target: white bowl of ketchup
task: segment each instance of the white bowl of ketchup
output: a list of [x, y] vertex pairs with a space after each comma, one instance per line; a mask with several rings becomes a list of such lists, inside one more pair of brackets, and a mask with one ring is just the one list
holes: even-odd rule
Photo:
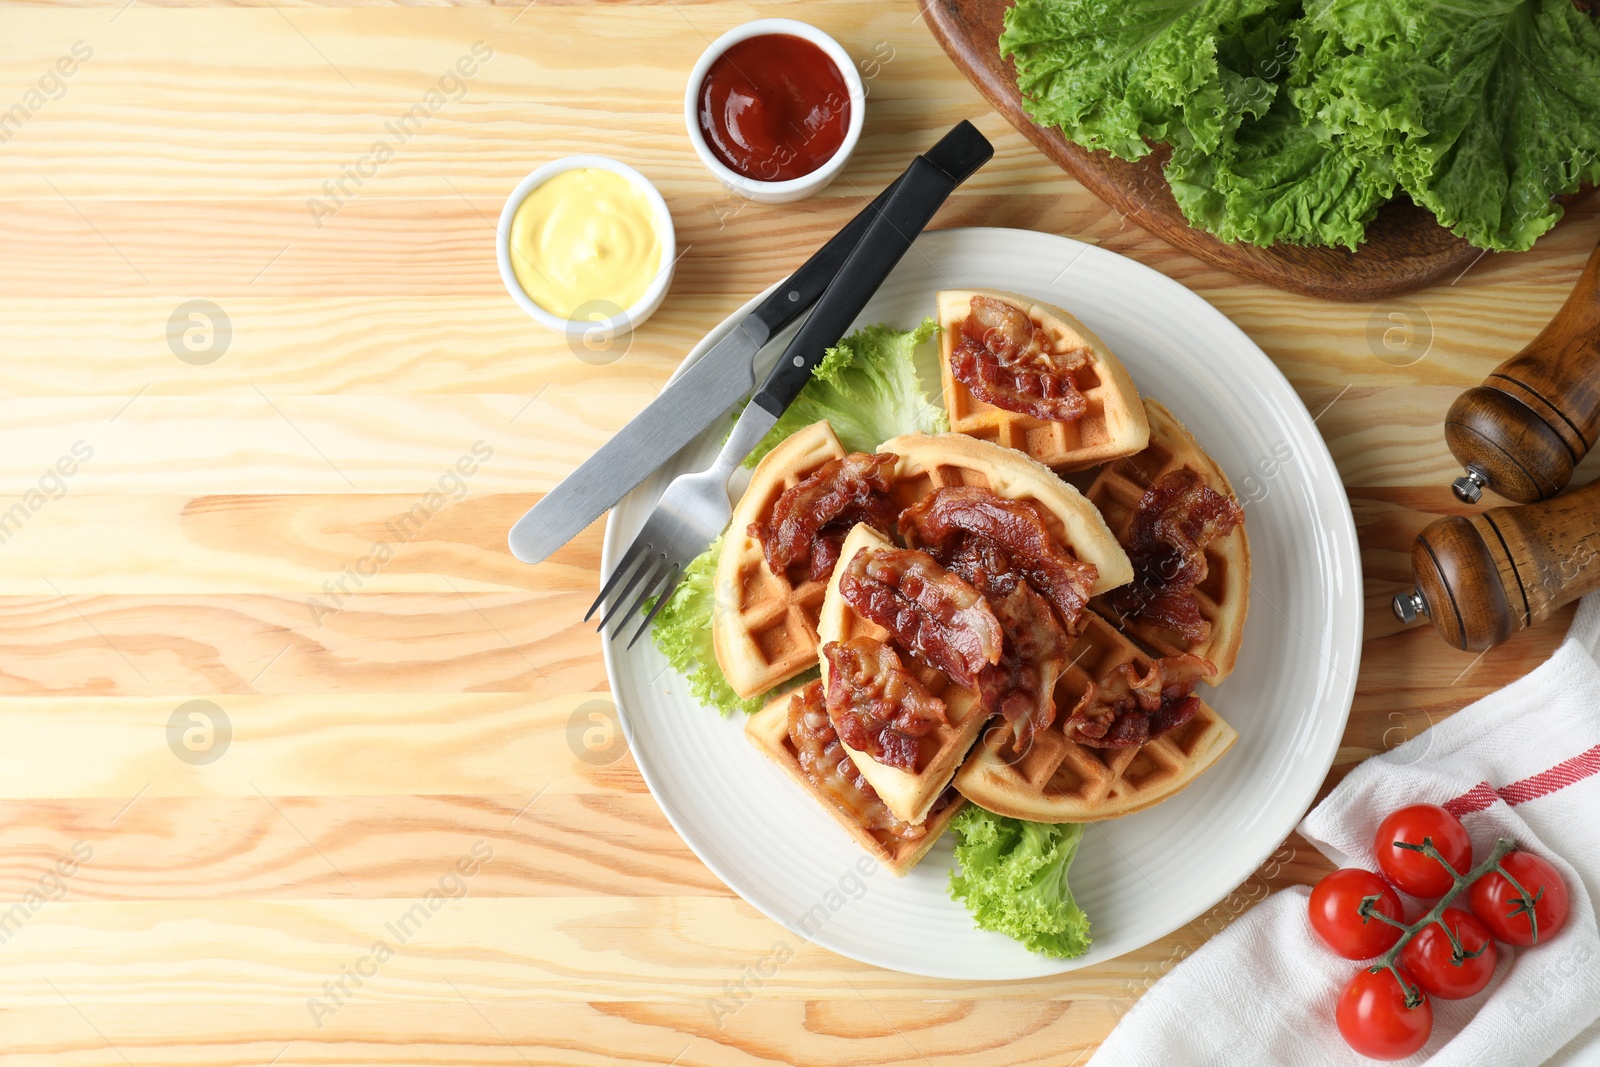
[[685, 115], [690, 141], [702, 162], [723, 185], [744, 197], [763, 203], [789, 203], [808, 196], [829, 184], [844, 166], [859, 140], [864, 116], [865, 90], [853, 60], [833, 38], [805, 22], [768, 17], [730, 29], [707, 48], [691, 71], [685, 90]]

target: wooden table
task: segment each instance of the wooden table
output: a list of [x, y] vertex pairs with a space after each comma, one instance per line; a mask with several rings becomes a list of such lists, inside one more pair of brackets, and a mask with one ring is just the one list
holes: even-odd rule
[[[1475, 660], [1389, 618], [1412, 536], [1452, 504], [1440, 421], [1451, 398], [1528, 339], [1559, 305], [1600, 232], [1593, 203], [1526, 255], [1486, 257], [1451, 284], [1374, 306], [1320, 303], [1241, 283], [1157, 243], [1069, 181], [990, 111], [944, 59], [911, 3], [813, 2], [804, 12], [865, 64], [871, 93], [863, 144], [835, 186], [793, 209], [749, 205], [722, 192], [692, 155], [681, 126], [682, 79], [708, 40], [736, 23], [790, 8], [723, 2], [574, 6], [213, 6], [96, 0], [79, 7], [0, 7], [0, 107], [21, 106], [1, 128], [0, 516], [4, 741], [0, 794], [0, 1061], [75, 1064], [1070, 1063], [1085, 1056], [1147, 985], [1270, 888], [1314, 879], [1326, 864], [1298, 839], [1202, 920], [1136, 954], [1058, 979], [969, 985], [897, 975], [806, 946], [718, 1023], [707, 1002], [726, 995], [781, 932], [719, 883], [670, 830], [609, 723], [599, 641], [577, 619], [596, 589], [599, 523], [541, 567], [516, 564], [503, 544], [509, 523], [652, 397], [693, 341], [751, 293], [783, 275], [944, 129], [967, 116], [996, 142], [997, 155], [934, 223], [1034, 227], [1106, 245], [1197, 289], [1261, 343], [1319, 417], [1354, 503], [1366, 563], [1367, 643], [1355, 708], [1332, 777], [1529, 669], [1557, 644], [1571, 612]], [[494, 270], [493, 221], [513, 184], [540, 161], [589, 150], [638, 166], [667, 197], [683, 254], [667, 304], [610, 362], [581, 358], [514, 308]], [[447, 75], [478, 41], [493, 52], [464, 80]]]

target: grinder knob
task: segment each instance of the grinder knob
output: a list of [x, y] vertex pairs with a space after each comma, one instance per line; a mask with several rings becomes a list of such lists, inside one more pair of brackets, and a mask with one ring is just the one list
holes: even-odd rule
[[1469, 463], [1466, 468], [1463, 476], [1452, 482], [1452, 489], [1456, 497], [1464, 503], [1475, 504], [1480, 500], [1483, 488], [1489, 485], [1489, 475], [1479, 467]]
[[1468, 390], [1450, 407], [1445, 424], [1446, 445], [1467, 470], [1451, 487], [1459, 499], [1475, 504], [1485, 486], [1514, 501], [1529, 502], [1550, 498], [1564, 489], [1574, 468], [1600, 436], [1600, 249], [1597, 245], [1570, 296], [1548, 325], [1520, 352], [1500, 365], [1477, 387]]
[[1471, 517], [1447, 517], [1429, 524], [1418, 537], [1411, 552], [1415, 589], [1394, 597], [1393, 610], [1406, 625], [1426, 614], [1445, 641], [1462, 650], [1481, 651], [1499, 644], [1518, 630], [1542, 620], [1566, 603], [1600, 587], [1600, 485], [1600, 481], [1541, 503], [1491, 509]]
[[1394, 612], [1403, 624], [1410, 625], [1418, 618], [1429, 614], [1429, 608], [1419, 589], [1413, 588], [1409, 593], [1397, 594], [1394, 598], [1392, 604]]

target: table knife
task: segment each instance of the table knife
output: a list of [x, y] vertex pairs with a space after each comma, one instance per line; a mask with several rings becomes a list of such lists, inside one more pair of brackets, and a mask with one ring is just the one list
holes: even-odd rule
[[[513, 526], [507, 538], [512, 554], [525, 563], [538, 563], [574, 537], [743, 398], [754, 388], [754, 357], [764, 345], [818, 301], [904, 178], [902, 174], [729, 332], [602, 447], [546, 495]], [[931, 159], [978, 132], [964, 120], [925, 155]]]
[[882, 192], [729, 332], [618, 432], [516, 522], [507, 539], [513, 555], [525, 563], [539, 563], [589, 525], [752, 390], [754, 383], [754, 359], [761, 347], [814, 305], [898, 183], [898, 179]]

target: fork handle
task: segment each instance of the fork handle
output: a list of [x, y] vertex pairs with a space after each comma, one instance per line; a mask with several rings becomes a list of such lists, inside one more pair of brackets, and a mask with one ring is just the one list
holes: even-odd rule
[[751, 407], [759, 407], [776, 419], [794, 400], [829, 347], [837, 343], [948, 196], [963, 181], [992, 157], [994, 148], [972, 124], [964, 120], [927, 152], [914, 159], [881, 209], [755, 395]]

